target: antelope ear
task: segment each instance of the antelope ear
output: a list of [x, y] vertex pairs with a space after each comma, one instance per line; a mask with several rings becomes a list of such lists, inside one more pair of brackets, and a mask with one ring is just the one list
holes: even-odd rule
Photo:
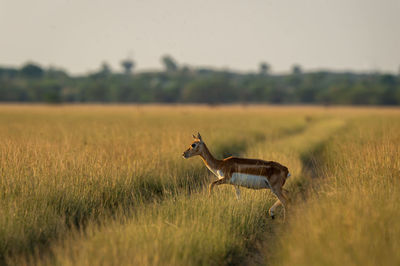
[[198, 138], [201, 142], [202, 140], [200, 133], [198, 131], [197, 140]]

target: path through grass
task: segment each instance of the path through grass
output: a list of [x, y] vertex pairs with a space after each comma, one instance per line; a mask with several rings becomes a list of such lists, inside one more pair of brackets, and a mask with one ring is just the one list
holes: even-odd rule
[[[40, 263], [70, 265], [78, 263], [82, 265], [98, 264], [149, 265], [216, 265], [237, 263], [244, 260], [249, 254], [255, 251], [254, 245], [259, 240], [261, 234], [271, 229], [273, 222], [267, 215], [267, 211], [276, 199], [271, 194], [263, 191], [244, 190], [242, 201], [237, 201], [230, 186], [222, 186], [216, 189], [212, 197], [208, 198], [205, 190], [201, 189], [189, 196], [182, 194], [170, 199], [166, 199], [160, 203], [149, 205], [137, 212], [134, 216], [122, 221], [110, 221], [100, 226], [94, 225], [53, 247], [53, 254]], [[255, 154], [265, 150], [269, 154], [258, 154], [263, 158], [270, 158], [279, 154], [281, 161], [293, 166], [293, 175], [301, 174], [301, 154], [320, 142], [325, 140], [343, 124], [343, 120], [327, 117], [309, 124], [302, 130], [281, 136], [277, 139], [269, 138], [248, 147], [257, 147]], [[308, 143], [303, 142], [309, 134], [313, 135], [312, 141]], [[249, 148], [245, 153], [252, 158], [252, 152]], [[285, 143], [286, 150], [281, 148], [280, 143]], [[292, 182], [297, 182], [295, 176]]]
[[[395, 209], [388, 207], [396, 197], [397, 182], [393, 181], [398, 171], [397, 154], [393, 144], [399, 141], [394, 135], [398, 115], [395, 110], [351, 109], [334, 109], [302, 107], [227, 107], [107, 106], [67, 106], [63, 107], [31, 106], [0, 106], [0, 157], [0, 260], [11, 264], [104, 265], [221, 265], [245, 262], [291, 264], [299, 259], [300, 264], [346, 263], [324, 255], [326, 240], [332, 238], [331, 245], [337, 256], [343, 255], [347, 262], [359, 262], [361, 255], [370, 249], [358, 247], [369, 239], [352, 231], [351, 222], [360, 225], [363, 233], [369, 228], [368, 215], [375, 215], [383, 221], [378, 227], [384, 234], [397, 235], [397, 227], [389, 227], [391, 216], [398, 217]], [[190, 142], [194, 131], [200, 131], [212, 152], [220, 158], [231, 154], [277, 161], [288, 166], [292, 175], [287, 184], [292, 199], [287, 224], [281, 224], [281, 219], [271, 221], [266, 212], [276, 199], [270, 192], [243, 190], [242, 201], [237, 201], [232, 186], [219, 186], [210, 199], [204, 189], [211, 177], [199, 159], [183, 160], [180, 155]], [[336, 218], [345, 205], [346, 214], [359, 206], [371, 209], [377, 199], [385, 205], [384, 212], [366, 212], [361, 215], [363, 223], [357, 223], [356, 215], [348, 215], [350, 223], [337, 224]], [[340, 236], [320, 234], [322, 229], [334, 232], [331, 227], [337, 225], [341, 234], [353, 233], [353, 242], [345, 242], [348, 248], [354, 243], [356, 247], [349, 256], [339, 244]], [[387, 253], [382, 250], [376, 253], [374, 262], [382, 255], [386, 255], [399, 245], [390, 238], [379, 238], [379, 231], [374, 231], [378, 246], [386, 247]], [[378, 184], [376, 192], [367, 177], [372, 174], [385, 181]], [[308, 169], [318, 163], [318, 179], [313, 179]], [[359, 197], [368, 199], [360, 205], [356, 204]], [[300, 230], [303, 222], [314, 226]], [[346, 177], [350, 172], [361, 180]], [[363, 194], [351, 189], [359, 186]], [[390, 201], [383, 196], [390, 195]], [[310, 254], [315, 247], [316, 254]]]

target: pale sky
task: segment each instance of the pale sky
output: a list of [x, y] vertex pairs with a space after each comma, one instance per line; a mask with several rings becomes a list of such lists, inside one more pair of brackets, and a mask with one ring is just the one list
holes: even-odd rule
[[86, 73], [97, 69], [104, 60], [119, 72], [121, 59], [131, 56], [136, 63], [136, 71], [161, 68], [160, 57], [165, 54], [170, 54], [181, 64], [222, 68], [240, 71], [256, 71], [260, 62], [266, 60], [272, 67], [272, 71], [277, 73], [290, 70], [293, 64], [298, 63], [306, 70], [326, 69], [339, 70], [397, 72], [400, 65], [400, 0], [241, 0], [110, 0], [0, 0], [0, 66], [19, 66], [28, 61], [34, 61], [45, 67], [52, 65], [66, 69], [69, 73], [76, 74]]

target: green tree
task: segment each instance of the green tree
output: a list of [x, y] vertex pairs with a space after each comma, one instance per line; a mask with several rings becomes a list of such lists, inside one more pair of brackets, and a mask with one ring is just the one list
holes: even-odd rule
[[301, 75], [303, 71], [302, 70], [301, 66], [297, 64], [296, 64], [292, 66], [292, 75]]
[[238, 98], [236, 90], [234, 89], [229, 80], [229, 78], [223, 75], [216, 75], [210, 78], [204, 78], [193, 81], [187, 84], [184, 88], [182, 97], [183, 101], [188, 102], [206, 103], [211, 104], [224, 103], [228, 103], [233, 101]]
[[268, 75], [270, 70], [270, 66], [269, 64], [265, 62], [261, 62], [259, 66], [259, 73], [262, 75]]
[[134, 61], [128, 58], [126, 59], [122, 61], [121, 60], [121, 65], [124, 69], [124, 71], [126, 75], [130, 75], [132, 73], [132, 69], [133, 69], [135, 65]]
[[4, 77], [5, 78], [15, 78], [17, 75], [18, 74], [18, 70], [14, 68], [8, 68], [0, 67], [0, 78]]
[[100, 69], [96, 72], [91, 74], [90, 77], [96, 79], [100, 78], [104, 78], [109, 77], [112, 73], [111, 68], [107, 62], [103, 62], [100, 67]]
[[28, 63], [24, 65], [20, 70], [21, 75], [28, 78], [39, 78], [43, 77], [44, 73], [44, 71], [39, 65], [32, 63]]
[[99, 73], [100, 73], [105, 76], [109, 76], [107, 75], [111, 74], [112, 70], [111, 72], [111, 68], [107, 62], [103, 62], [101, 66], [101, 69]]
[[174, 59], [170, 56], [168, 55], [164, 55], [161, 60], [164, 66], [166, 71], [169, 72], [176, 72], [178, 69], [178, 65]]
[[394, 75], [386, 74], [381, 77], [380, 84], [382, 84], [383, 88], [383, 92], [381, 98], [381, 103], [385, 105], [393, 105], [398, 104], [396, 95], [396, 91], [398, 87], [396, 78]]

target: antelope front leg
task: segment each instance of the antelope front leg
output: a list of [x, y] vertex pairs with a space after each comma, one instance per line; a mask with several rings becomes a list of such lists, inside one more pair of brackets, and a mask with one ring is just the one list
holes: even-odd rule
[[212, 182], [209, 186], [209, 196], [211, 196], [212, 190], [215, 185], [218, 185], [223, 184], [227, 181], [224, 179], [219, 179], [217, 180]]
[[272, 192], [276, 195], [278, 199], [269, 210], [269, 213], [272, 219], [274, 219], [274, 213], [277, 206], [281, 205], [283, 206], [284, 215], [284, 219], [285, 221], [286, 212], [286, 208], [288, 200], [286, 195], [285, 195], [281, 189], [273, 189]]
[[276, 218], [275, 217], [275, 211], [276, 207], [277, 207], [282, 204], [280, 200], [278, 199], [271, 207], [269, 210], [269, 214], [272, 219]]

